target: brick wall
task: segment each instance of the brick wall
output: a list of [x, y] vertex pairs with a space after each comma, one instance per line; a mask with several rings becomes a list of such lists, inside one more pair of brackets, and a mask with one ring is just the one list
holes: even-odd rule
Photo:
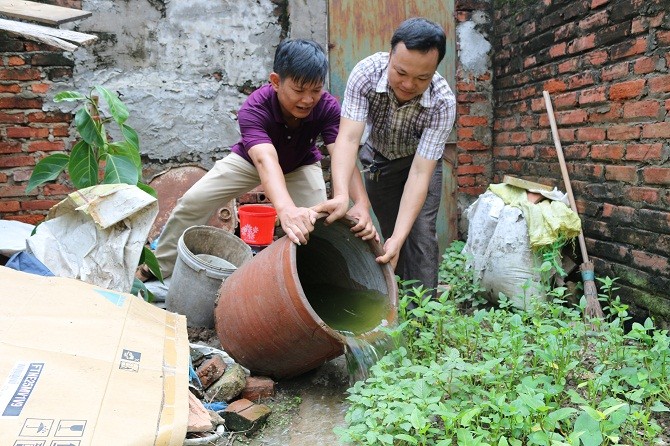
[[45, 96], [53, 82], [70, 79], [72, 75], [73, 63], [59, 50], [0, 31], [0, 218], [35, 224], [43, 220], [47, 210], [62, 199], [69, 190], [65, 185], [55, 183], [36, 188], [28, 194], [24, 193], [27, 182], [36, 163], [43, 157], [56, 151], [69, 150], [69, 131], [72, 115], [58, 112], [43, 111]]
[[564, 188], [542, 94], [545, 89], [550, 93], [569, 173], [589, 252], [595, 263], [596, 276], [619, 277], [620, 295], [640, 318], [652, 314], [670, 322], [670, 144], [670, 3], [666, 0], [546, 0], [535, 2], [508, 2], [495, 12], [494, 69], [495, 108], [493, 162], [494, 181], [500, 181], [506, 173]]
[[[467, 71], [459, 64], [456, 69], [456, 84], [454, 90], [457, 97], [457, 119], [454, 130], [457, 138], [457, 175], [458, 193], [461, 203], [461, 209], [473, 201], [479, 195], [485, 191], [490, 182], [492, 175], [492, 147], [493, 143], [491, 135], [492, 128], [493, 78], [491, 71], [481, 74], [474, 74]], [[492, 9], [490, 0], [455, 0], [456, 24], [472, 20], [474, 14], [492, 15]], [[467, 48], [459, 48], [458, 51], [467, 51]]]

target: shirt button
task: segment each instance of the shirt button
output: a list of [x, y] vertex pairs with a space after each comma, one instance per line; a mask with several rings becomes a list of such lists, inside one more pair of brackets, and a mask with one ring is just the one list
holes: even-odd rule
[[287, 136], [287, 140], [288, 138], [290, 141], [291, 137], [292, 136]]

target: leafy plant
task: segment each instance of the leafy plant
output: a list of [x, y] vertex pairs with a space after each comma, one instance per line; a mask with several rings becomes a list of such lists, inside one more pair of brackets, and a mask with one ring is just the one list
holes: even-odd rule
[[[473, 305], [473, 297], [465, 299], [455, 294], [460, 290], [469, 296], [474, 296], [471, 274], [469, 283], [450, 287], [436, 299], [423, 298], [414, 292], [401, 296], [398, 330], [405, 341], [404, 346], [388, 354], [371, 367], [367, 379], [357, 383], [348, 390], [350, 406], [346, 415], [347, 427], [335, 428], [342, 441], [358, 445], [394, 445], [448, 446], [459, 445], [521, 446], [540, 445], [555, 446], [648, 445], [669, 442], [670, 338], [667, 330], [657, 329], [649, 318], [643, 323], [632, 323], [628, 334], [623, 329], [628, 307], [616, 298], [609, 297], [609, 317], [596, 333], [583, 320], [583, 306], [568, 306], [563, 299], [565, 289], [548, 290], [546, 294], [555, 300], [548, 302], [536, 298], [531, 311], [518, 310], [510, 306], [478, 308]], [[446, 253], [441, 272], [468, 281], [458, 246]], [[615, 279], [602, 279], [600, 289], [608, 297], [615, 288]]]
[[[102, 86], [94, 86], [87, 95], [74, 91], [64, 91], [55, 95], [54, 102], [80, 102], [81, 106], [76, 113], [74, 120], [79, 139], [68, 154], [60, 153], [49, 155], [38, 162], [33, 170], [26, 189], [27, 193], [39, 185], [55, 180], [64, 171], [68, 173], [72, 185], [77, 189], [82, 189], [100, 184], [113, 184], [122, 183], [135, 185], [156, 198], [156, 193], [151, 187], [141, 182], [142, 168], [138, 133], [126, 123], [129, 116], [128, 108], [118, 96]], [[162, 276], [155, 256], [151, 250], [144, 246], [139, 263], [145, 263], [154, 275], [162, 281]], [[152, 299], [151, 294], [140, 280], [135, 279], [131, 292], [136, 293], [140, 290], [148, 301]], [[114, 142], [109, 134], [113, 129], [121, 138]], [[103, 101], [104, 107], [100, 103], [100, 97]]]

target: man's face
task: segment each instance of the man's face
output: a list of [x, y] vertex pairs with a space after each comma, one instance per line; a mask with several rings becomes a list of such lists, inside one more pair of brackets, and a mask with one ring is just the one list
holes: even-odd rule
[[272, 73], [270, 77], [271, 82], [277, 94], [284, 116], [288, 122], [299, 119], [306, 118], [314, 107], [319, 102], [324, 91], [322, 82], [307, 84], [298, 84], [291, 78], [281, 79], [276, 73]]
[[430, 85], [433, 76], [437, 68], [438, 54], [438, 49], [432, 49], [426, 53], [416, 50], [408, 50], [403, 42], [399, 42], [391, 53], [389, 62], [388, 73], [389, 84], [395, 96], [400, 103], [405, 103], [424, 93]]

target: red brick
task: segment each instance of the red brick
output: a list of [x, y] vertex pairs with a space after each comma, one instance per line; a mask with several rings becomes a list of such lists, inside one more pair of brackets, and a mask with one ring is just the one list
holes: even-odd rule
[[569, 93], [558, 94], [552, 99], [554, 108], [557, 110], [568, 108], [574, 108], [577, 104], [577, 92], [567, 92]]
[[22, 90], [21, 86], [18, 84], [8, 84], [4, 85], [0, 84], [0, 93], [12, 93], [17, 94], [21, 92]]
[[33, 68], [14, 68], [4, 69], [0, 68], [0, 80], [17, 80], [21, 81], [40, 80], [41, 78], [41, 71], [37, 69]]
[[18, 182], [22, 182], [27, 181], [30, 179], [32, 172], [32, 168], [30, 169], [14, 169], [12, 175], [12, 177], [15, 183]]
[[608, 1], [610, 0], [592, 0], [591, 3], [590, 8], [592, 9], [596, 9], [610, 2]]
[[22, 144], [17, 141], [0, 141], [0, 154], [18, 153], [22, 151]]
[[600, 86], [583, 90], [580, 94], [579, 99], [579, 104], [587, 104], [604, 102], [607, 100], [606, 95], [606, 90], [604, 86]]
[[1, 172], [0, 173], [0, 183], [6, 183], [7, 181], [7, 175]]
[[644, 138], [670, 138], [670, 122], [658, 122], [660, 123], [647, 124], [643, 125], [642, 136]]
[[74, 190], [69, 187], [65, 185], [61, 184], [48, 184], [43, 186], [42, 193], [46, 196], [64, 196], [72, 192]]
[[587, 121], [588, 116], [585, 110], [578, 109], [574, 110], [565, 112], [560, 112], [556, 114], [556, 121], [561, 125], [567, 125], [583, 123]]
[[565, 82], [556, 79], [552, 79], [544, 83], [543, 88], [545, 90], [549, 92], [549, 93], [553, 93], [565, 91], [567, 88]]
[[590, 49], [594, 48], [595, 44], [595, 34], [589, 34], [589, 35], [577, 38], [572, 41], [568, 46], [568, 53], [572, 54], [584, 51]]
[[458, 120], [458, 124], [466, 127], [477, 126], [484, 126], [488, 125], [488, 118], [481, 116], [461, 116]]
[[644, 88], [645, 84], [645, 79], [636, 79], [638, 80], [633, 80], [619, 83], [611, 85], [610, 90], [610, 99], [613, 100], [630, 99], [639, 96], [642, 92]]
[[457, 136], [459, 140], [470, 139], [474, 139], [474, 130], [476, 130], [472, 127], [457, 127], [456, 132]]
[[271, 411], [268, 406], [261, 404], [254, 404], [250, 401], [242, 398], [233, 402], [223, 411], [220, 414], [224, 420], [227, 429], [233, 431], [243, 431], [248, 434], [256, 430], [265, 422]]
[[0, 97], [0, 109], [41, 109], [43, 101], [40, 99], [28, 99], [15, 96], [9, 97]]
[[670, 92], [670, 74], [649, 78], [648, 85], [649, 83], [649, 93], [663, 93]]
[[609, 58], [607, 52], [603, 50], [596, 50], [584, 56], [588, 63], [595, 66], [599, 66], [606, 62]]
[[635, 183], [637, 180], [637, 168], [634, 166], [622, 166], [610, 165], [605, 167], [605, 178], [608, 180], [618, 181], [622, 181], [630, 183]]
[[457, 87], [457, 91], [470, 91], [468, 92], [476, 91], [476, 87], [474, 83], [470, 82], [458, 82], [456, 86]]
[[32, 112], [28, 114], [28, 119], [30, 122], [43, 123], [70, 123], [73, 117], [69, 114], [57, 112], [43, 112]]
[[535, 154], [535, 147], [533, 146], [523, 146], [519, 148], [519, 157], [522, 158], [534, 158]]
[[589, 121], [594, 123], [609, 122], [617, 122], [621, 118], [623, 106], [619, 103], [608, 103], [609, 110], [606, 111], [592, 110], [589, 116]]
[[457, 183], [459, 187], [465, 187], [474, 186], [475, 184], [475, 178], [471, 176], [458, 176], [457, 179]]
[[658, 255], [638, 250], [632, 250], [634, 265], [639, 266], [657, 273], [666, 274], [670, 273], [670, 265], [668, 257]]
[[21, 156], [6, 156], [0, 157], [0, 168], [9, 167], [16, 167], [34, 165], [36, 164], [33, 156], [23, 155]]
[[482, 166], [474, 165], [470, 165], [468, 166], [458, 166], [457, 169], [457, 174], [460, 175], [467, 175], [480, 174], [484, 173], [484, 167]]
[[577, 70], [579, 66], [579, 59], [577, 58], [573, 58], [562, 62], [558, 64], [558, 70], [559, 74], [560, 74], [577, 71]]
[[60, 140], [52, 141], [47, 141], [41, 140], [43, 141], [37, 141], [31, 142], [28, 146], [28, 152], [42, 151], [46, 152], [53, 151], [61, 151], [65, 149], [64, 141]]
[[650, 204], [654, 204], [658, 203], [660, 195], [658, 189], [647, 187], [629, 187], [624, 190], [626, 199], [631, 201]]
[[612, 46], [610, 50], [610, 56], [611, 60], [616, 60], [644, 53], [647, 48], [647, 41], [645, 37], [639, 37], [632, 42], [626, 41]]
[[22, 57], [18, 56], [9, 56], [7, 59], [7, 65], [10, 66], [18, 66], [25, 65], [26, 63], [24, 59]]
[[625, 77], [629, 74], [629, 62], [622, 62], [624, 63], [619, 63], [606, 67], [601, 70], [601, 77], [602, 81], [610, 81], [615, 79], [619, 79]]
[[12, 138], [44, 138], [48, 137], [49, 133], [49, 128], [18, 127], [8, 127], [7, 130], [7, 137]]
[[648, 19], [645, 17], [636, 17], [632, 19], [631, 28], [631, 33], [634, 34], [638, 34], [647, 31], [648, 27]]
[[[589, 148], [584, 144], [571, 144], [563, 148], [564, 153], [566, 159], [571, 159], [582, 160], [587, 157], [589, 152]], [[541, 155], [541, 157], [546, 158], [550, 160], [555, 160], [557, 157], [555, 149], [552, 146], [552, 149], [548, 151], [546, 155]]]
[[523, 63], [524, 68], [527, 68], [532, 66], [536, 64], [536, 60], [535, 56], [530, 56], [526, 58]]
[[0, 201], [0, 213], [5, 212], [16, 212], [20, 210], [20, 203], [17, 201]]
[[660, 160], [661, 158], [663, 146], [660, 142], [653, 144], [628, 144], [626, 148], [626, 154], [624, 159], [637, 161], [656, 160]]
[[[25, 190], [25, 186], [20, 186], [4, 185], [0, 190], [0, 198], [13, 197], [25, 197], [26, 195]], [[28, 195], [37, 195], [36, 191], [32, 190]]]
[[596, 26], [601, 27], [607, 24], [609, 13], [607, 10], [602, 10], [591, 15], [580, 21], [579, 20], [578, 28], [582, 30], [587, 30], [591, 28]]
[[664, 31], [658, 30], [656, 33], [656, 38], [659, 44], [662, 45], [670, 45], [670, 30]]
[[241, 393], [241, 398], [257, 402], [262, 399], [274, 396], [275, 392], [275, 383], [271, 378], [265, 377], [259, 377], [249, 376], [247, 378], [245, 387]]
[[23, 215], [6, 215], [2, 218], [6, 220], [18, 221], [29, 224], [36, 225], [41, 222], [45, 219], [45, 215], [35, 214], [25, 214]]
[[493, 152], [493, 156], [497, 158], [498, 157], [508, 157], [513, 158], [518, 157], [518, 153], [519, 153], [517, 148], [513, 146], [494, 146]]
[[531, 132], [531, 142], [534, 143], [549, 141], [550, 135], [549, 137], [550, 134], [548, 130], [536, 130]]
[[68, 137], [70, 132], [70, 128], [69, 125], [54, 125], [51, 127], [52, 135], [55, 137]]
[[206, 360], [197, 368], [196, 372], [200, 380], [202, 385], [205, 389], [218, 380], [224, 373], [227, 367], [226, 363], [224, 361], [222, 356], [217, 354]]
[[595, 81], [592, 72], [587, 72], [581, 73], [569, 77], [567, 81], [568, 87], [570, 89], [576, 89], [581, 88], [585, 86], [593, 85]]
[[641, 130], [640, 126], [636, 125], [619, 125], [610, 127], [607, 131], [607, 136], [609, 140], [628, 140], [640, 138]]
[[659, 102], [649, 100], [647, 101], [628, 102], [624, 104], [623, 115], [624, 118], [657, 117], [660, 107]]
[[490, 147], [486, 145], [481, 142], [477, 141], [462, 141], [458, 142], [458, 147], [467, 150], [477, 151], [482, 150], [480, 151], [488, 150], [489, 148]]
[[31, 90], [36, 93], [39, 94], [45, 94], [49, 90], [50, 86], [49, 84], [42, 83], [39, 83], [31, 85]]
[[21, 206], [22, 210], [48, 210], [59, 202], [58, 200], [30, 200], [21, 202]]
[[576, 136], [577, 141], [601, 141], [605, 139], [606, 135], [606, 130], [602, 128], [586, 127], [577, 129]]
[[647, 167], [643, 169], [643, 178], [645, 183], [650, 184], [659, 184], [670, 185], [670, 168], [654, 167]]
[[551, 58], [557, 58], [565, 55], [567, 46], [565, 42], [563, 42], [558, 44], [552, 45], [549, 49], [549, 54]]
[[633, 72], [636, 74], [647, 74], [652, 72], [655, 70], [655, 66], [658, 60], [658, 57], [649, 57], [645, 56], [638, 59], [633, 63]]
[[595, 160], [619, 160], [623, 158], [624, 151], [624, 147], [622, 145], [614, 144], [600, 144], [598, 145], [593, 145], [591, 148], [591, 158]]
[[23, 113], [0, 113], [0, 123], [22, 123], [26, 122], [25, 114]]

